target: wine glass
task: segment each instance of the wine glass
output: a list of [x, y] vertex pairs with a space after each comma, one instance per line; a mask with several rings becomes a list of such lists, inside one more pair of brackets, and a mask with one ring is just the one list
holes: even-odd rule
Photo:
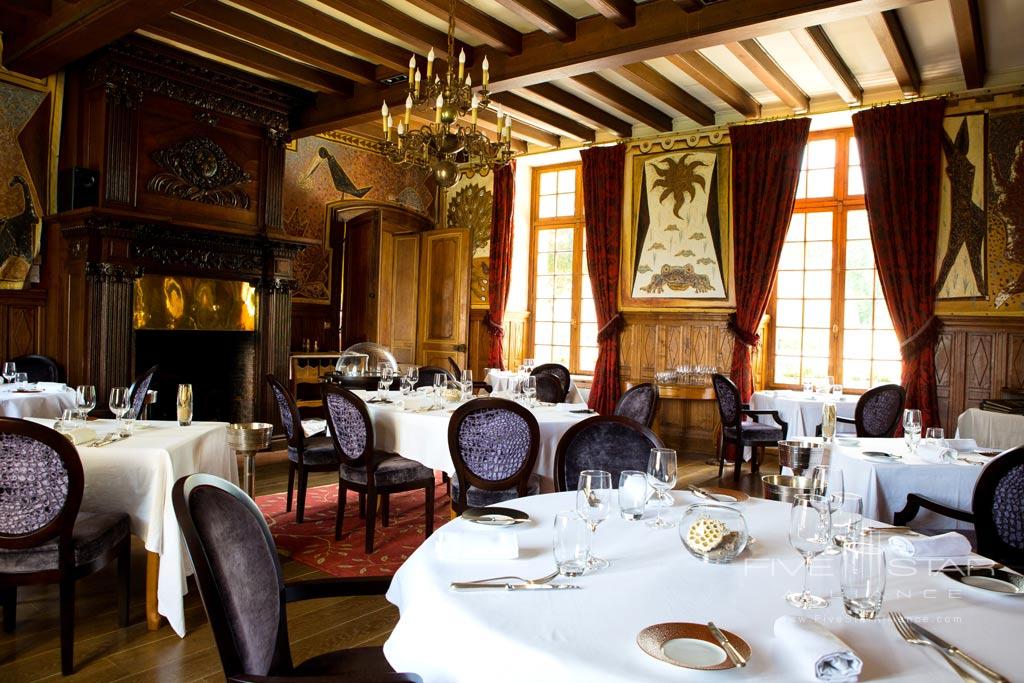
[[813, 558], [825, 551], [830, 544], [831, 518], [829, 502], [825, 496], [814, 494], [797, 494], [792, 505], [789, 532], [789, 539], [792, 546], [803, 558], [805, 567], [803, 591], [787, 593], [786, 599], [791, 605], [803, 609], [816, 609], [825, 607], [830, 603], [826, 598], [811, 594], [808, 588], [808, 579]]
[[[611, 510], [613, 493], [611, 473], [601, 470], [583, 470], [579, 476], [576, 504], [577, 513], [586, 521], [590, 528], [592, 534], [596, 534], [597, 527], [609, 516]], [[609, 566], [609, 562], [590, 554], [587, 563], [588, 568], [595, 569], [605, 568]]]
[[96, 406], [97, 401], [96, 394], [96, 388], [92, 385], [80, 385], [76, 387], [76, 405], [82, 420], [87, 419], [88, 415]]
[[825, 401], [822, 406], [822, 420], [821, 424], [823, 441], [827, 444], [831, 443], [835, 436], [837, 429], [837, 411], [836, 404], [831, 401]]
[[419, 379], [419, 367], [414, 365], [409, 367], [407, 371], [407, 375], [410, 380], [412, 385], [414, 389]]
[[662, 519], [662, 508], [672, 506], [674, 500], [666, 493], [675, 486], [677, 479], [677, 456], [675, 450], [664, 448], [653, 448], [650, 452], [647, 473], [650, 485], [655, 489], [657, 501], [653, 504], [658, 508], [658, 514], [655, 520], [648, 522], [649, 526], [661, 529], [670, 528], [676, 525], [674, 521]]
[[2, 370], [2, 375], [4, 379], [7, 383], [12, 383], [17, 372], [15, 363], [11, 362], [4, 362]]
[[922, 418], [921, 411], [917, 409], [905, 409], [903, 415], [903, 424], [905, 441], [910, 451], [916, 453], [921, 438], [922, 426]]
[[129, 392], [127, 387], [115, 387], [111, 389], [109, 397], [109, 408], [116, 417], [119, 429], [124, 416], [130, 408], [130, 399]]
[[522, 392], [525, 398], [531, 407], [535, 406], [536, 402], [537, 386], [537, 378], [531, 375], [523, 379], [521, 383]]

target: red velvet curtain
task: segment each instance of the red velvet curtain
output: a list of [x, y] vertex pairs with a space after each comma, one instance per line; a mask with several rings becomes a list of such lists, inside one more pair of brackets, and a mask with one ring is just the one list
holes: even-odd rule
[[492, 223], [490, 241], [490, 257], [488, 279], [489, 310], [485, 317], [484, 322], [490, 335], [490, 342], [487, 365], [492, 368], [505, 369], [502, 353], [502, 344], [504, 335], [503, 321], [509, 290], [513, 245], [513, 216], [515, 193], [515, 160], [494, 171], [493, 188]]
[[624, 323], [617, 306], [619, 278], [625, 160], [625, 146], [621, 145], [594, 147], [582, 151], [582, 182], [586, 235], [586, 254], [598, 324], [598, 356], [588, 402], [590, 408], [601, 414], [611, 414], [620, 395], [619, 336]]
[[782, 248], [792, 215], [801, 162], [811, 122], [805, 117], [780, 121], [731, 127], [733, 208], [736, 311], [730, 318], [729, 329], [735, 338], [730, 375], [739, 389], [744, 402], [749, 401], [754, 388], [752, 374], [750, 349], [759, 343], [758, 327], [765, 312], [774, 283]]
[[921, 409], [924, 426], [939, 425], [935, 375], [934, 346], [940, 325], [934, 314], [934, 265], [937, 242], [940, 188], [941, 144], [945, 103], [942, 99], [865, 110], [852, 117], [860, 153], [865, 183], [865, 198], [877, 271], [890, 315], [900, 342], [903, 360], [902, 384], [907, 393], [906, 407]]

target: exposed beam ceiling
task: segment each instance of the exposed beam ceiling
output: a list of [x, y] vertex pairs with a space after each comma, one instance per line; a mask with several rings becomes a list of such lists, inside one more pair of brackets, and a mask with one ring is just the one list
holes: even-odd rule
[[595, 131], [574, 119], [544, 108], [536, 102], [512, 93], [499, 93], [492, 96], [493, 100], [514, 113], [519, 113], [518, 120], [525, 119], [543, 127], [548, 128], [563, 135], [582, 141], [591, 142], [595, 140]]
[[699, 52], [694, 51], [689, 53], [668, 56], [667, 60], [725, 102], [735, 110], [748, 118], [754, 118], [759, 116], [761, 111], [761, 104], [744, 89], [719, 69]]
[[3, 66], [13, 71], [36, 77], [44, 77], [61, 69], [74, 61], [155, 20], [164, 17], [190, 0], [82, 0], [74, 3], [64, 3], [45, 18], [27, 22], [23, 31], [17, 31], [3, 47]]
[[237, 64], [251, 67], [286, 82], [317, 92], [328, 92], [346, 96], [352, 92], [352, 83], [347, 80], [293, 61], [205, 27], [177, 17], [165, 17], [149, 24], [144, 30], [148, 33], [224, 59]]
[[687, 12], [696, 12], [704, 8], [704, 5], [698, 0], [675, 0], [677, 5]]
[[985, 53], [978, 0], [950, 0], [950, 8], [956, 35], [958, 49], [963, 70], [966, 87], [970, 89], [983, 87], [986, 75], [986, 66]]
[[583, 88], [593, 97], [607, 106], [622, 112], [658, 131], [672, 131], [672, 118], [660, 110], [596, 74], [582, 74], [571, 79], [575, 84]]
[[[521, 52], [523, 38], [522, 34], [498, 20], [463, 2], [459, 2], [456, 6], [455, 18], [457, 27], [487, 45], [508, 54], [517, 54]], [[447, 21], [449, 8], [447, 0], [409, 0], [410, 4], [439, 18]]]
[[600, 14], [614, 23], [621, 28], [631, 27], [635, 22], [636, 5], [633, 0], [587, 0], [588, 4]]
[[[447, 36], [445, 32], [439, 31], [417, 21], [408, 15], [379, 0], [320, 0], [321, 3], [389, 35], [396, 37], [413, 46], [422, 54], [426, 54], [432, 47], [438, 54], [445, 55], [447, 50]], [[456, 51], [461, 48], [466, 50], [468, 62], [472, 64], [472, 47], [457, 45]]]
[[365, 84], [375, 83], [376, 68], [374, 64], [340, 53], [246, 12], [212, 0], [198, 0], [178, 11], [177, 14], [250, 42], [262, 48], [276, 52], [323, 70]]
[[678, 111], [702, 126], [715, 125], [715, 115], [714, 111], [647, 64], [642, 63], [623, 66], [615, 70], [618, 74], [668, 106]]
[[527, 88], [529, 92], [553, 103], [569, 109], [582, 118], [599, 127], [607, 129], [622, 137], [629, 137], [632, 133], [632, 123], [615, 116], [606, 110], [552, 84], [547, 83], [534, 85]]
[[[559, 146], [560, 140], [558, 135], [539, 128], [529, 123], [520, 120], [513, 116], [515, 120], [513, 127], [513, 137], [522, 139], [532, 144], [552, 148]], [[478, 127], [491, 131], [497, 131], [499, 123], [493, 107], [479, 112], [478, 117]]]
[[897, 12], [892, 10], [881, 13], [868, 15], [867, 20], [894, 74], [904, 96], [915, 97], [920, 95], [921, 80], [918, 67]]
[[863, 99], [863, 91], [856, 78], [841, 57], [822, 27], [816, 25], [792, 31], [793, 35], [826, 79], [845, 102], [851, 105], [859, 105]]
[[570, 41], [575, 38], [576, 20], [572, 16], [546, 0], [495, 0], [498, 4], [518, 14], [547, 34], [561, 41]]
[[810, 104], [809, 97], [788, 75], [760, 45], [754, 38], [733, 43], [729, 43], [725, 46], [770, 90], [785, 104], [796, 113], [803, 113], [808, 111]]

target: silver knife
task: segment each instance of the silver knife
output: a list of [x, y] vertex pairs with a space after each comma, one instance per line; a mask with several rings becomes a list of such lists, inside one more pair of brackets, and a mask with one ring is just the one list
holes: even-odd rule
[[525, 590], [557, 590], [578, 589], [579, 585], [571, 584], [524, 584], [490, 583], [452, 582], [449, 587], [453, 590], [496, 589], [503, 589], [508, 591]]
[[688, 489], [699, 497], [718, 502], [724, 502], [708, 490], [694, 485], [689, 485]]
[[714, 623], [709, 621], [707, 624], [709, 630], [721, 646], [732, 661], [735, 667], [740, 668], [746, 666], [747, 660], [741, 655], [718, 627]]
[[955, 646], [916, 623], [909, 620], [907, 622], [911, 629], [921, 637], [928, 640], [949, 654], [960, 659], [998, 683], [1009, 683], [1008, 679], [975, 659]]

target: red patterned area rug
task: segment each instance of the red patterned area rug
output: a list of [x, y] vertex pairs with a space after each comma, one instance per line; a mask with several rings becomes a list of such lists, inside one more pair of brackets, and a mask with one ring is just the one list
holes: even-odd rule
[[[365, 533], [365, 520], [358, 517], [358, 500], [356, 492], [348, 492], [342, 537], [336, 541], [334, 535], [338, 487], [332, 484], [307, 489], [304, 523], [296, 524], [294, 504], [291, 512], [285, 512], [286, 496], [284, 492], [256, 497], [256, 502], [267, 520], [279, 553], [301, 563], [338, 577], [373, 576], [392, 575], [424, 540], [425, 510], [423, 489], [393, 495], [390, 502], [390, 526], [383, 528], [378, 512], [374, 540], [374, 552], [368, 556], [364, 553]], [[450, 502], [440, 478], [435, 493], [435, 531], [450, 519]]]

